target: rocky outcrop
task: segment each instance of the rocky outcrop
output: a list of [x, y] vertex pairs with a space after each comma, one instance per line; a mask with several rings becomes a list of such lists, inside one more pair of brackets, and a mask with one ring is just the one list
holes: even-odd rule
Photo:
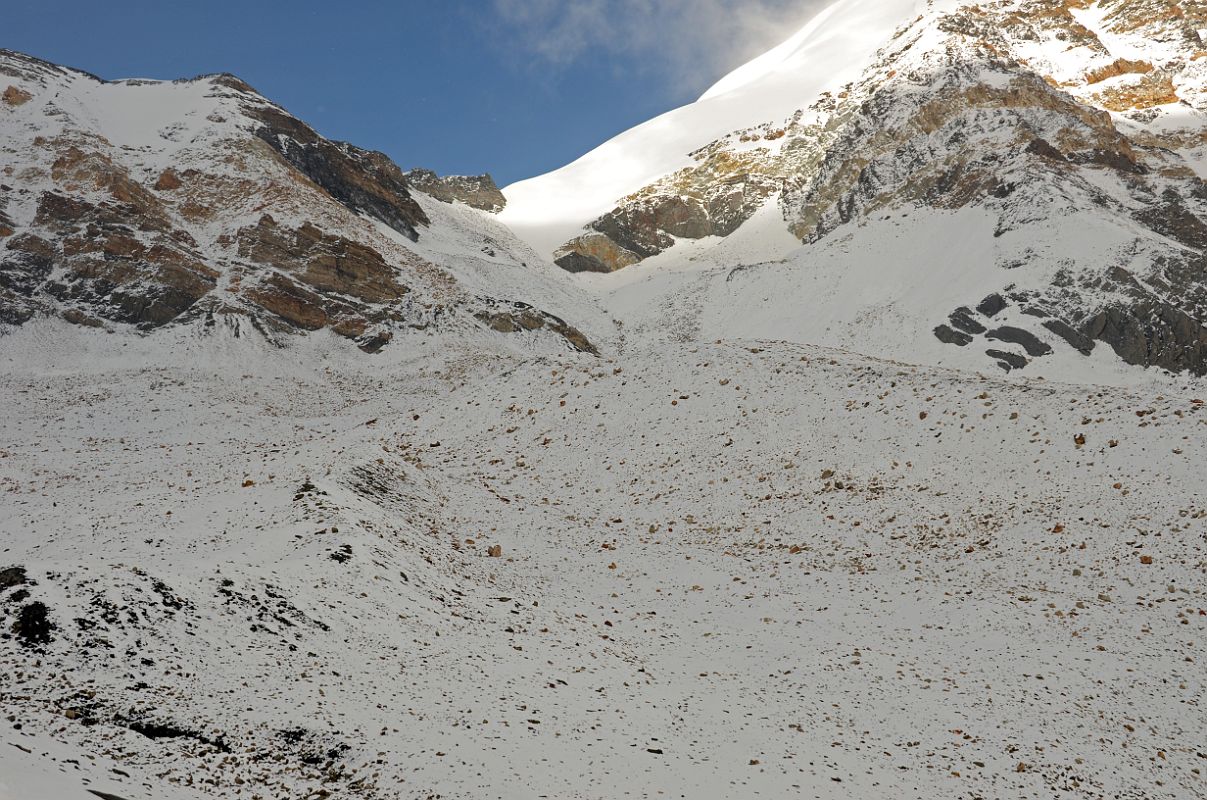
[[[1104, 341], [1132, 364], [1207, 373], [1198, 342], [1207, 307], [1201, 263], [1207, 256], [1207, 189], [1199, 174], [1207, 144], [1207, 9], [1173, 0], [998, 0], [928, 9], [896, 30], [855, 81], [816, 97], [790, 117], [732, 133], [691, 154], [695, 164], [630, 193], [555, 253], [559, 265], [569, 272], [613, 272], [658, 255], [682, 241], [731, 235], [766, 203], [778, 200], [785, 226], [806, 248], [785, 263], [810, 264], [809, 252], [844, 253], [858, 247], [863, 227], [876, 228], [873, 249], [921, 216], [938, 232], [954, 216], [994, 222], [996, 264], [967, 265], [970, 278], [987, 265], [1002, 271], [1001, 279], [981, 280], [956, 310], [937, 309], [918, 326], [947, 345], [1010, 354], [990, 357], [1014, 370], [1060, 351], [1089, 355]], [[741, 256], [734, 248], [721, 248], [715, 264], [732, 275], [759, 265], [720, 263]], [[928, 270], [927, 264], [892, 265], [885, 268]], [[698, 262], [714, 258], [702, 246]]]
[[355, 212], [363, 213], [382, 222], [414, 241], [419, 239], [418, 227], [429, 225], [427, 217], [409, 193], [406, 178], [400, 169], [384, 154], [360, 149], [348, 144], [326, 140], [304, 123], [272, 106], [252, 108], [249, 112], [261, 124], [254, 133], [277, 152], [291, 165], [337, 200]]
[[1052, 348], [1029, 331], [1011, 326], [1004, 326], [990, 331], [984, 335], [988, 339], [1020, 345], [1030, 357], [1041, 357], [1052, 353]]
[[271, 270], [263, 280], [243, 286], [241, 292], [244, 297], [289, 325], [304, 330], [316, 330], [328, 327], [349, 338], [362, 337], [372, 325], [402, 320], [402, 315], [392, 305], [406, 296], [410, 290], [399, 281], [397, 272], [375, 249], [342, 237], [326, 234], [308, 222], [295, 229], [279, 226], [271, 216], [265, 214], [256, 225], [239, 230], [236, 239], [238, 255], [251, 263]]
[[9, 85], [0, 95], [0, 101], [9, 106], [17, 107], [22, 105], [32, 99], [32, 94], [17, 87]]
[[588, 233], [574, 240], [555, 254], [555, 263], [568, 272], [575, 273], [589, 272], [602, 273], [610, 273], [639, 262], [643, 259], [640, 255], [622, 246], [604, 233]]
[[402, 298], [410, 290], [399, 282], [397, 271], [386, 263], [380, 253], [368, 246], [339, 236], [326, 234], [308, 222], [295, 230], [281, 226], [269, 215], [264, 215], [256, 226], [241, 229], [237, 235], [237, 248], [240, 256], [252, 262], [295, 275], [304, 283], [319, 291], [351, 297], [370, 303], [388, 303]]
[[1043, 322], [1043, 326], [1062, 339], [1073, 348], [1085, 356], [1090, 356], [1095, 348], [1095, 340], [1089, 335], [1076, 329], [1062, 320], [1051, 319]]
[[[733, 233], [781, 189], [784, 167], [779, 145], [785, 130], [767, 128], [741, 132], [692, 154], [699, 164], [670, 176], [621, 201], [617, 207], [589, 225], [589, 231], [565, 244], [555, 255], [555, 261], [569, 272], [613, 272], [658, 254], [674, 246], [676, 239], [698, 240], [713, 236], [724, 237]], [[753, 149], [733, 150], [734, 146], [749, 147]]]
[[499, 333], [510, 334], [548, 330], [561, 337], [576, 351], [592, 355], [599, 355], [598, 350], [583, 333], [560, 318], [534, 308], [523, 303], [514, 303], [509, 307], [479, 312], [478, 319], [489, 328]]
[[160, 326], [177, 318], [215, 288], [218, 273], [204, 262], [194, 249], [195, 243], [186, 232], [166, 226], [157, 217], [139, 215], [135, 204], [109, 201], [99, 204], [46, 191], [39, 201], [34, 225], [41, 235], [26, 232], [7, 241], [0, 253], [0, 285], [9, 293], [4, 316], [9, 320], [29, 317], [39, 306], [36, 295], [45, 295], [71, 307], [86, 307], [91, 314], [113, 321], [136, 324], [146, 328]]
[[973, 342], [973, 337], [965, 332], [956, 330], [945, 324], [937, 326], [934, 330], [934, 334], [941, 342], [961, 347], [967, 346]]
[[1100, 312], [1087, 322], [1085, 327], [1087, 335], [1108, 343], [1125, 363], [1146, 367], [1158, 367], [1174, 372], [1188, 371], [1198, 375], [1207, 375], [1207, 330], [1198, 319], [1192, 318], [1180, 308], [1152, 301], [1145, 301], [1133, 305], [1111, 307]]
[[999, 366], [1007, 372], [1024, 369], [1030, 363], [1027, 358], [1015, 353], [992, 349], [987, 349], [986, 355], [998, 362]]
[[[326, 329], [351, 340], [365, 353], [377, 353], [409, 333], [425, 336], [481, 328], [483, 314], [503, 315], [485, 327], [501, 342], [515, 342], [502, 319], [511, 297], [482, 297], [482, 279], [474, 272], [471, 293], [460, 278], [484, 265], [525, 268], [524, 253], [493, 223], [450, 217], [444, 222], [455, 248], [410, 246], [432, 227], [406, 176], [387, 156], [325, 139], [231, 74], [171, 82], [127, 81], [118, 86], [90, 75], [0, 50], [0, 89], [10, 82], [15, 90], [0, 95], [0, 116], [15, 122], [0, 126], [0, 149], [16, 155], [0, 166], [0, 326], [20, 325], [50, 315], [77, 325], [119, 331], [130, 325], [147, 334], [168, 325], [188, 326], [198, 335], [253, 330], [280, 345], [291, 335]], [[594, 353], [594, 348], [576, 328], [554, 316], [529, 306], [515, 317], [518, 328], [535, 332], [522, 346]], [[443, 199], [494, 208], [502, 198], [490, 177], [441, 179], [426, 172], [411, 176]], [[545, 274], [527, 270], [521, 280], [499, 283], [513, 293], [531, 286], [541, 298], [561, 296], [544, 284]], [[110, 106], [128, 107], [144, 120], [144, 130], [108, 124]], [[463, 247], [478, 236], [482, 258]], [[143, 108], [137, 95], [149, 83]]]
[[489, 173], [478, 176], [439, 176], [434, 171], [423, 169], [413, 169], [405, 174], [406, 179], [411, 187], [442, 202], [451, 203], [460, 202], [477, 209], [491, 213], [497, 213], [504, 210], [507, 200]]

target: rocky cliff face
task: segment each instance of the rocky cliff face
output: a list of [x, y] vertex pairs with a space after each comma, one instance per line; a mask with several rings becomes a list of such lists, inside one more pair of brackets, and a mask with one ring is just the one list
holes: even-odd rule
[[414, 169], [406, 173], [407, 184], [436, 199], [446, 203], [460, 202], [474, 208], [492, 213], [497, 213], [506, 207], [506, 199], [493, 179], [489, 174], [477, 176], [439, 176], [433, 171], [422, 169]]
[[[435, 224], [423, 206], [426, 190], [484, 208], [492, 203], [490, 178], [445, 180], [425, 171], [418, 189], [387, 156], [328, 140], [233, 76], [220, 75], [170, 83], [137, 81], [110, 82], [8, 51], [0, 51], [0, 244], [0, 325], [19, 325], [46, 314], [93, 327], [133, 326], [146, 332], [170, 324], [197, 324], [202, 331], [224, 321], [239, 327], [242, 320], [269, 336], [327, 329], [375, 352], [403, 331], [471, 328], [496, 337], [500, 328], [483, 320], [499, 305], [557, 296], [529, 264], [530, 256], [518, 242], [504, 242], [468, 217], [455, 230]], [[458, 269], [477, 271], [472, 259], [444, 257], [453, 244], [497, 264], [538, 296], [495, 296], [464, 284]], [[522, 332], [547, 346], [592, 350], [586, 336], [567, 323]]]
[[[1205, 268], [1207, 264], [1207, 186], [1203, 181], [1207, 137], [1207, 48], [1202, 37], [1205, 6], [1164, 0], [1002, 0], [985, 3], [936, 2], [927, 13], [902, 25], [853, 84], [824, 95], [790, 118], [738, 131], [692, 154], [695, 166], [680, 170], [626, 197], [557, 253], [558, 264], [571, 271], [614, 272], [666, 251], [682, 241], [731, 236], [765, 204], [776, 201], [785, 227], [809, 250], [841, 235], [857, 248], [863, 226], [921, 209], [952, 214], [972, 208], [996, 218], [998, 279], [976, 287], [956, 310], [935, 309], [934, 336], [954, 347], [993, 349], [988, 361], [1014, 370], [1048, 354], [1040, 347], [993, 348], [991, 319], [960, 325], [986, 296], [994, 292], [1024, 316], [1013, 326], [1038, 339], [1071, 343], [1083, 354], [1102, 341], [1130, 364], [1207, 374]], [[1084, 216], [1111, 230], [1111, 248], [1071, 245], [1057, 223]]]

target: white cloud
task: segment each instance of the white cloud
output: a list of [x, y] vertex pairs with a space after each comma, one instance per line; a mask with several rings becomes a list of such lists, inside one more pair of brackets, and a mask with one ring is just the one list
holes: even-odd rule
[[493, 15], [492, 24], [501, 35], [502, 45], [519, 49], [546, 67], [566, 67], [593, 53], [602, 53], [624, 71], [660, 74], [674, 89], [699, 92], [730, 70], [787, 39], [826, 4], [823, 0], [491, 0]]

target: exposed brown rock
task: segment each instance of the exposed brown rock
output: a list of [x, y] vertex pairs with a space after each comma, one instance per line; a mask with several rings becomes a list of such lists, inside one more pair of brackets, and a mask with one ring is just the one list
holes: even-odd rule
[[1112, 111], [1120, 112], [1134, 110], [1140, 110], [1179, 102], [1179, 98], [1171, 77], [1167, 75], [1150, 74], [1136, 83], [1108, 89], [1096, 96], [1098, 104]]
[[514, 309], [479, 313], [476, 317], [494, 331], [506, 334], [544, 330], [548, 330], [562, 337], [576, 351], [593, 355], [599, 354], [597, 349], [582, 332], [555, 316], [521, 304], [515, 304]]
[[[429, 222], [401, 170], [386, 155], [327, 140], [231, 75], [193, 79], [205, 83], [206, 120], [240, 123], [218, 134], [210, 130], [190, 144], [189, 162], [148, 177], [143, 171], [146, 155], [115, 146], [86, 114], [60, 113], [39, 132], [23, 126], [4, 131], [2, 146], [21, 156], [0, 170], [0, 324], [22, 324], [38, 316], [55, 317], [86, 327], [128, 322], [146, 330], [174, 322], [199, 321], [206, 330], [231, 315], [247, 315], [263, 334], [326, 329], [351, 340], [366, 353], [380, 352], [402, 328], [422, 330], [448, 317], [463, 325], [467, 316], [506, 300], [469, 296], [451, 271], [427, 262], [364, 220], [370, 217], [414, 240]], [[99, 78], [0, 49], [0, 90], [9, 82], [66, 95]], [[411, 176], [436, 198], [496, 211], [506, 202], [491, 177], [443, 178], [422, 171]], [[582, 334], [560, 319], [534, 310], [516, 310], [515, 330], [555, 333], [577, 349], [595, 350]], [[28, 94], [12, 87], [0, 95], [0, 109], [27, 101]], [[271, 209], [281, 218], [314, 220], [280, 225], [264, 212]]]
[[249, 109], [248, 113], [263, 124], [255, 133], [292, 166], [349, 209], [376, 218], [412, 240], [418, 240], [418, 227], [427, 226], [430, 222], [418, 204], [409, 194], [407, 182], [401, 170], [384, 154], [360, 149], [348, 144], [328, 141], [302, 122], [275, 107], [266, 106]]
[[[736, 151], [729, 149], [727, 139], [692, 154], [700, 163], [661, 180], [624, 200], [613, 210], [590, 224], [589, 232], [565, 244], [555, 256], [557, 263], [569, 272], [613, 272], [658, 254], [673, 246], [676, 238], [699, 239], [711, 236], [728, 236], [744, 223], [782, 187], [781, 160], [763, 149]], [[735, 134], [736, 142], [775, 142], [786, 135], [784, 128], [769, 128]]]
[[329, 316], [324, 309], [323, 298], [317, 294], [304, 288], [294, 281], [280, 274], [272, 274], [262, 285], [244, 290], [244, 296], [264, 309], [284, 320], [291, 325], [306, 330], [313, 331], [321, 329], [329, 324]]
[[[49, 191], [40, 197], [34, 224], [47, 238], [27, 233], [8, 242], [0, 266], [0, 282], [13, 291], [30, 297], [39, 292], [64, 302], [87, 305], [93, 316], [155, 327], [178, 317], [214, 288], [218, 274], [190, 250], [191, 236], [166, 228], [164, 219], [158, 215], [143, 216], [140, 206], [117, 202], [97, 204]], [[51, 269], [57, 266], [61, 271], [50, 281]], [[132, 194], [140, 203], [145, 199]]]
[[[129, 224], [141, 230], [167, 232], [173, 228], [170, 216], [165, 210], [162, 200], [131, 177], [125, 168], [115, 163], [108, 155], [71, 144], [64, 147], [52, 165], [51, 176], [62, 189], [54, 195], [66, 198], [82, 188], [91, 188], [106, 191], [115, 202], [129, 208], [112, 207], [107, 214], [110, 220], [121, 219], [124, 224]], [[58, 215], [70, 219], [73, 212], [63, 208]], [[55, 147], [59, 142], [49, 142], [47, 146]], [[38, 215], [44, 214], [40, 205]], [[45, 197], [39, 203], [48, 202]]]
[[555, 254], [555, 262], [565, 270], [572, 273], [591, 272], [612, 272], [639, 262], [643, 257], [624, 248], [603, 233], [593, 232], [579, 237], [568, 243]]
[[344, 238], [325, 234], [309, 222], [295, 230], [278, 225], [271, 216], [264, 215], [256, 226], [242, 229], [237, 234], [238, 250], [241, 257], [291, 273], [298, 280], [321, 292], [334, 292], [371, 303], [384, 303], [399, 300], [410, 290], [400, 283], [393, 269], [375, 249]]
[[4, 103], [10, 106], [17, 107], [23, 105], [32, 99], [33, 95], [26, 91], [10, 84], [0, 96]]
[[157, 191], [173, 191], [182, 187], [183, 183], [174, 169], [168, 168], [161, 173], [154, 187]]
[[408, 183], [415, 189], [445, 203], [461, 202], [474, 208], [496, 214], [506, 207], [506, 199], [491, 176], [487, 174], [479, 176], [439, 176], [433, 171], [422, 169], [414, 169], [405, 174]]
[[1085, 79], [1088, 84], [1100, 83], [1111, 78], [1127, 74], [1136, 74], [1145, 75], [1154, 71], [1154, 65], [1147, 61], [1122, 59], [1122, 58], [1106, 66], [1091, 71], [1087, 74]]
[[364, 335], [369, 326], [369, 322], [363, 318], [359, 317], [336, 319], [331, 325], [331, 330], [337, 334], [346, 338], [354, 339]]
[[81, 326], [95, 328], [103, 328], [105, 323], [101, 320], [75, 308], [64, 309], [60, 316], [66, 321]]

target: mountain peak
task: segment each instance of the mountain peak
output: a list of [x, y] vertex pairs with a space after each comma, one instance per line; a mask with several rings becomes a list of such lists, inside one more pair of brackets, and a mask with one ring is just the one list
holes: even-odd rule
[[[48, 314], [95, 327], [130, 325], [146, 331], [170, 325], [212, 326], [224, 321], [241, 330], [244, 320], [271, 337], [293, 332], [329, 330], [373, 351], [401, 332], [428, 329], [439, 319], [491, 333], [552, 333], [555, 345], [593, 351], [585, 336], [558, 317], [493, 293], [504, 285], [480, 286], [478, 259], [499, 263], [497, 274], [523, 273], [521, 298], [554, 300], [557, 294], [528, 263], [536, 261], [520, 243], [484, 220], [465, 220], [460, 209], [442, 209], [440, 201], [497, 210], [505, 202], [490, 177], [443, 179], [427, 171], [407, 175], [384, 154], [327, 139], [234, 75], [222, 73], [175, 81], [108, 80], [6, 50], [0, 54], [0, 135], [6, 150], [18, 155], [22, 168], [6, 167], [0, 205], [0, 323], [20, 324]], [[523, 313], [526, 327], [509, 322]]]

